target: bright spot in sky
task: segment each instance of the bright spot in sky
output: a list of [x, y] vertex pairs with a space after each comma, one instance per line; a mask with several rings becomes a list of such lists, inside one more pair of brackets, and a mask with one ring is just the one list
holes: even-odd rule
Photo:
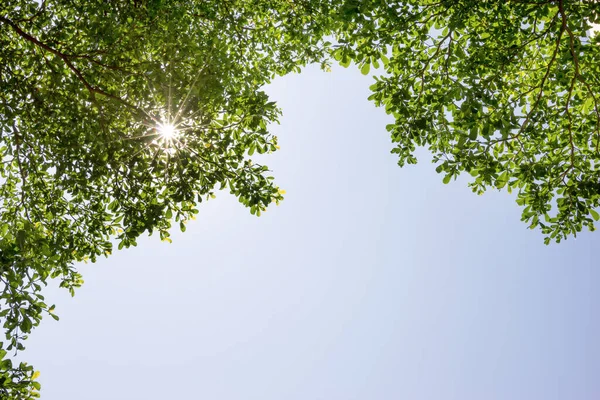
[[164, 139], [170, 140], [175, 138], [177, 133], [175, 128], [176, 127], [171, 124], [167, 123], [165, 123], [158, 126], [158, 130], [161, 135]]

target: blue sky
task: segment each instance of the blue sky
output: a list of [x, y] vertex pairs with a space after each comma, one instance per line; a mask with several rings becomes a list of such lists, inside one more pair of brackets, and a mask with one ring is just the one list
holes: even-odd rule
[[301, 74], [278, 79], [267, 91], [285, 111], [281, 124], [273, 127], [280, 140], [281, 150], [264, 158], [287, 195], [284, 202], [257, 219], [225, 192], [200, 207], [199, 218], [188, 225], [187, 233], [175, 233], [170, 245], [153, 236], [139, 241], [139, 247], [121, 251], [97, 263], [80, 266], [86, 282], [73, 299], [61, 290], [49, 288], [46, 299], [57, 304], [59, 323], [47, 318], [30, 337], [24, 357], [41, 371], [42, 400], [216, 399], [221, 400], [484, 399], [600, 399], [600, 326], [598, 319], [600, 274], [595, 259], [600, 233], [585, 234], [558, 245], [544, 246], [540, 232], [528, 230], [520, 220], [520, 209], [507, 193], [472, 194], [464, 179], [444, 186], [424, 150], [419, 152], [420, 164], [399, 169], [385, 127], [390, 117], [367, 101], [371, 80], [353, 69], [336, 68], [329, 74], [310, 67]]

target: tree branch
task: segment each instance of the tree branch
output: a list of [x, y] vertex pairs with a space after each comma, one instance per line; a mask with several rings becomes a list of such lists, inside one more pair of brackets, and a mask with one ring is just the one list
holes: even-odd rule
[[89, 92], [93, 100], [95, 100], [95, 95], [99, 94], [112, 99], [134, 110], [143, 114], [156, 123], [156, 119], [138, 107], [128, 102], [120, 97], [107, 92], [100, 88], [91, 84], [83, 75], [81, 71], [77, 69], [70, 59], [78, 56], [67, 55], [42, 42], [33, 36], [22, 30], [17, 24], [3, 16], [0, 16], [0, 22], [3, 22], [10, 26], [18, 35], [39, 47], [59, 57], [76, 76]]
[[563, 19], [561, 25], [558, 37], [556, 41], [556, 45], [553, 52], [550, 62], [549, 62], [545, 73], [540, 84], [540, 89], [537, 97], [535, 102], [532, 106], [518, 132], [515, 136], [515, 138], [518, 138], [526, 128], [529, 122], [531, 116], [537, 107], [540, 101], [543, 94], [543, 90], [546, 82], [550, 74], [551, 69], [555, 61], [560, 47], [560, 43], [566, 27], [566, 20]]
[[561, 15], [562, 25], [563, 30], [567, 31], [569, 38], [569, 47], [570, 53], [573, 59], [575, 69], [573, 78], [572, 78], [568, 92], [565, 107], [565, 112], [569, 121], [568, 130], [569, 134], [570, 156], [570, 166], [562, 175], [563, 179], [574, 167], [575, 157], [575, 148], [573, 140], [572, 123], [572, 118], [569, 107], [570, 106], [570, 102], [575, 85], [580, 73], [579, 62], [578, 56], [574, 48], [574, 35], [567, 23], [567, 17], [564, 8], [563, 0], [559, 0], [559, 11]]

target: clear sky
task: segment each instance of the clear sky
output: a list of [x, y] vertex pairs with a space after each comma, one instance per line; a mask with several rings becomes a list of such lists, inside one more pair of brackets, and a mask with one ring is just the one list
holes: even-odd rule
[[598, 245], [600, 233], [585, 234], [558, 245], [543, 246], [542, 235], [520, 223], [520, 209], [506, 193], [490, 192], [480, 197], [470, 192], [464, 179], [444, 186], [422, 150], [419, 165], [398, 168], [391, 144], [385, 125], [391, 122], [385, 112], [367, 101], [371, 79], [352, 69], [335, 68], [330, 74], [311, 67], [301, 74], [279, 79], [267, 90], [285, 111], [281, 125], [272, 127], [280, 139], [281, 151], [264, 158], [287, 195], [284, 202], [257, 219], [226, 192], [219, 192], [216, 199], [200, 206], [199, 219], [189, 224], [186, 234], [175, 233], [173, 244], [162, 243], [156, 236], [140, 240], [137, 248], [120, 251], [96, 264], [81, 265], [86, 283], [72, 300], [66, 291], [47, 290], [47, 300], [57, 303], [58, 323], [47, 317], [30, 337], [24, 357], [41, 371], [42, 400], [154, 400], [173, 399], [255, 400], [450, 399], [465, 400], [600, 399], [600, 350]]

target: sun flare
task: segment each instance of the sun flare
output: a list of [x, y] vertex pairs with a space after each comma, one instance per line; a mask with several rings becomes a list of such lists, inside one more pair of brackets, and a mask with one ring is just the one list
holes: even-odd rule
[[167, 140], [172, 140], [176, 138], [177, 136], [177, 131], [174, 125], [167, 123], [162, 124], [158, 125], [157, 129], [160, 133], [161, 137]]

